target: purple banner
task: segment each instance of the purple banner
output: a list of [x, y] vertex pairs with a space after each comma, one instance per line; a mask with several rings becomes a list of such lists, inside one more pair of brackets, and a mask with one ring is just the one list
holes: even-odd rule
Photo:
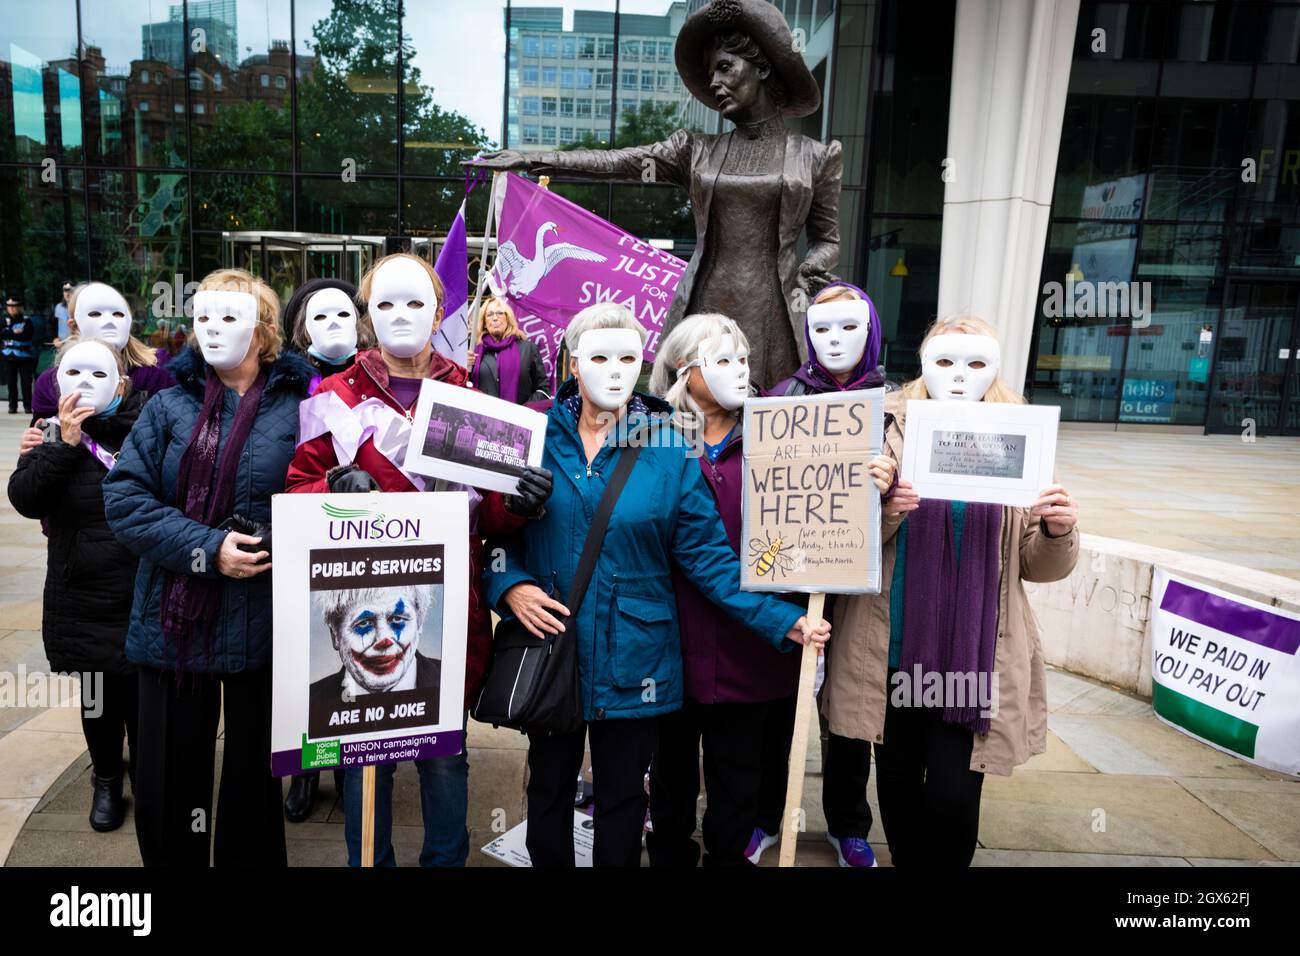
[[1300, 622], [1269, 611], [1240, 603], [1169, 579], [1160, 607], [1163, 610], [1222, 632], [1293, 656], [1300, 647]]
[[314, 770], [350, 769], [370, 764], [395, 763], [410, 760], [421, 760], [458, 754], [463, 749], [464, 731], [454, 730], [435, 734], [423, 733], [367, 741], [345, 742], [340, 745], [341, 762], [337, 767], [329, 766], [306, 769], [302, 767], [302, 749], [272, 752], [272, 775], [278, 777], [300, 774]]
[[646, 361], [653, 361], [666, 316], [687, 263], [644, 242], [582, 208], [514, 173], [505, 175], [497, 227], [498, 257], [489, 279], [494, 290], [505, 295], [515, 309], [521, 330], [539, 347], [553, 386], [557, 378], [556, 362], [564, 330], [576, 312], [597, 302], [612, 301], [626, 305], [649, 333], [645, 350]]

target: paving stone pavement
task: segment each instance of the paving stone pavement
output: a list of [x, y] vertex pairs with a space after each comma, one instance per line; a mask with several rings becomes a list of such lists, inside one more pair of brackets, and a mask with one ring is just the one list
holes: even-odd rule
[[[1050, 670], [1048, 749], [1008, 777], [987, 777], [976, 866], [1139, 866], [1300, 865], [1300, 784], [1207, 747], [1156, 721], [1148, 703], [1082, 677]], [[1300, 578], [1300, 498], [1296, 497], [1300, 441], [1264, 438], [1250, 446], [1236, 438], [1065, 432], [1058, 456], [1060, 478], [1081, 502], [1083, 524], [1090, 532], [1193, 552]], [[8, 865], [131, 866], [140, 864], [132, 823], [105, 835], [89, 828], [90, 768], [75, 708], [0, 707], [0, 860]], [[37, 525], [15, 514], [6, 499], [0, 503], [0, 672], [39, 671], [46, 666], [39, 635], [45, 548]], [[519, 734], [470, 722], [470, 866], [498, 866], [479, 849], [497, 836], [492, 824], [503, 817], [509, 827], [523, 819], [526, 743]], [[315, 811], [305, 824], [286, 824], [291, 866], [337, 866], [345, 864], [340, 807], [328, 772]], [[402, 764], [395, 784], [394, 845], [400, 865], [414, 866], [422, 838], [416, 776], [411, 764]], [[799, 845], [799, 866], [834, 866], [834, 853], [825, 839], [818, 746], [811, 740], [806, 788], [807, 825]], [[877, 819], [871, 838], [881, 865], [889, 865], [873, 781], [868, 795]], [[0, 449], [15, 449], [22, 421], [0, 416]], [[7, 481], [14, 455], [0, 453], [0, 478]], [[1251, 490], [1241, 492], [1242, 475], [1250, 475]], [[1212, 487], [1233, 480], [1233, 493]], [[775, 848], [762, 863], [775, 866]]]

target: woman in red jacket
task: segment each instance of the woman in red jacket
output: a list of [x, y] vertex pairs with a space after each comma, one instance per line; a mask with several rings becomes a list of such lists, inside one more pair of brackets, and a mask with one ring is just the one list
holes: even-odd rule
[[[433, 350], [430, 339], [443, 319], [443, 286], [427, 261], [404, 253], [382, 258], [360, 281], [359, 296], [368, 311], [359, 322], [371, 326], [380, 347], [361, 351], [349, 368], [322, 381], [317, 392], [301, 406], [299, 444], [285, 483], [288, 491], [308, 493], [411, 492], [426, 490], [426, 480], [405, 470], [402, 463], [421, 383], [425, 378], [467, 386], [467, 370]], [[471, 487], [470, 582], [465, 700], [476, 694], [490, 657], [491, 633], [489, 610], [480, 593], [484, 535], [508, 535], [523, 525], [525, 515], [537, 510], [550, 490], [550, 473], [537, 468], [524, 477], [522, 496], [482, 496]], [[420, 860], [422, 866], [463, 866], [468, 857], [467, 806], [467, 756], [462, 755], [418, 761], [425, 835]], [[396, 865], [391, 840], [393, 763], [378, 766], [375, 818], [376, 866]], [[361, 770], [352, 768], [345, 773], [344, 802], [349, 865], [360, 865], [361, 823]], [[355, 427], [360, 420], [366, 436], [356, 447], [349, 447], [347, 436], [364, 431]]]

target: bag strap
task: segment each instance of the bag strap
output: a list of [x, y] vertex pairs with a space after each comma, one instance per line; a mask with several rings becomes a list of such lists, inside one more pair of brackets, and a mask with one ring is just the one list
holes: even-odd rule
[[568, 596], [567, 605], [571, 616], [575, 617], [584, 597], [596, 565], [610, 518], [617, 500], [626, 484], [641, 450], [641, 444], [625, 446], [599, 504], [585, 542]]

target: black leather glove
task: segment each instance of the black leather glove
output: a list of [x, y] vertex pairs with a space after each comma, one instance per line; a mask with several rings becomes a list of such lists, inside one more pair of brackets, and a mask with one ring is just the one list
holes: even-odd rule
[[220, 526], [218, 530], [231, 531], [250, 536], [261, 538], [258, 544], [237, 544], [236, 548], [247, 553], [255, 554], [263, 551], [267, 552], [267, 558], [263, 559], [265, 563], [271, 560], [271, 527], [269, 523], [255, 522], [246, 518], [238, 513], [234, 513]]
[[508, 511], [521, 517], [536, 517], [539, 513], [553, 490], [553, 475], [548, 469], [536, 466], [527, 466], [520, 476], [518, 494], [505, 496], [505, 506]]
[[381, 490], [378, 483], [369, 473], [352, 462], [351, 464], [332, 470], [327, 476], [327, 483], [331, 493], [362, 493]]

